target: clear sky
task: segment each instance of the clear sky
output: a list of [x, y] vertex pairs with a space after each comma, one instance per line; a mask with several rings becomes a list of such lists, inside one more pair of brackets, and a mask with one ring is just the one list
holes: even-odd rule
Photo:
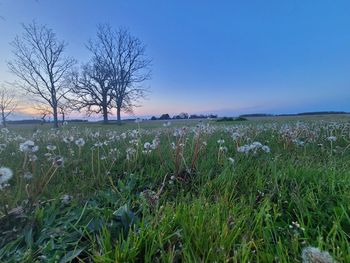
[[109, 23], [116, 28], [121, 26], [127, 28], [147, 45], [147, 53], [153, 60], [152, 79], [146, 84], [152, 88], [147, 100], [143, 101], [143, 106], [135, 111], [139, 115], [157, 115], [161, 113], [217, 113], [221, 115], [234, 115], [257, 112], [279, 113], [326, 110], [350, 111], [350, 0], [320, 0], [316, 1], [300, 0], [283, 1], [279, 0], [204, 1], [176, 0], [43, 0], [0, 0], [0, 47], [0, 82], [13, 79], [7, 70], [6, 61], [11, 59], [9, 42], [17, 35], [21, 33], [21, 23], [30, 23], [33, 19], [54, 29], [58, 37], [69, 42], [67, 53], [77, 58], [79, 62], [87, 62], [89, 54], [84, 46], [88, 39], [94, 37], [97, 23]]

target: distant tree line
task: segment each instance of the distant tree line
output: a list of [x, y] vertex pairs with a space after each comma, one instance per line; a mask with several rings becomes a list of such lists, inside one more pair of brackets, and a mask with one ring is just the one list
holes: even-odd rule
[[317, 115], [323, 115], [342, 114], [348, 114], [347, 112], [341, 111], [317, 111], [313, 112], [306, 112], [291, 114], [268, 114], [262, 113], [244, 114], [239, 116], [245, 118], [250, 117], [265, 117], [284, 116], [298, 116]]
[[163, 114], [159, 117], [152, 116], [150, 119], [151, 120], [163, 120], [180, 119], [208, 119], [206, 118], [215, 119], [219, 116], [212, 114], [207, 115], [201, 114], [200, 115], [194, 114], [190, 115], [187, 113], [179, 113], [181, 114], [175, 115], [172, 117], [168, 114]]
[[[112, 111], [115, 108], [118, 123], [121, 121], [121, 112], [132, 112], [138, 105], [139, 100], [145, 97], [148, 90], [144, 85], [145, 81], [150, 79], [151, 71], [150, 72], [151, 61], [146, 55], [146, 49], [144, 44], [127, 30], [122, 28], [114, 29], [109, 25], [98, 25], [95, 39], [88, 41], [86, 47], [90, 54], [88, 61], [77, 68], [77, 60], [66, 55], [67, 43], [58, 39], [53, 30], [44, 25], [34, 22], [23, 26], [23, 34], [18, 36], [11, 42], [13, 58], [8, 64], [8, 69], [18, 78], [13, 85], [30, 94], [38, 101], [43, 120], [49, 115], [53, 116], [54, 127], [58, 127], [58, 116], [61, 115], [64, 122], [66, 113], [72, 110], [83, 111], [90, 115], [94, 113], [101, 114], [106, 124]], [[13, 103], [1, 103], [8, 106], [2, 110], [2, 119], [4, 123], [8, 113], [13, 111]], [[12, 98], [7, 93], [4, 99]]]

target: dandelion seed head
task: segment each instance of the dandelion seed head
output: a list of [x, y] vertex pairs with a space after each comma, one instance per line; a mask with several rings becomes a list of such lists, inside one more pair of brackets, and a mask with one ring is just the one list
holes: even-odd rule
[[305, 263], [335, 263], [335, 262], [329, 253], [325, 251], [321, 251], [320, 249], [313, 247], [307, 247], [302, 250], [302, 262]]
[[13, 176], [13, 172], [10, 168], [6, 167], [0, 167], [0, 185], [4, 184], [9, 181], [12, 177]]
[[83, 147], [85, 144], [85, 140], [82, 138], [80, 138], [76, 140], [75, 143], [78, 147]]
[[52, 162], [54, 166], [58, 167], [62, 167], [64, 163], [64, 158], [61, 156], [54, 156], [56, 157], [52, 158]]

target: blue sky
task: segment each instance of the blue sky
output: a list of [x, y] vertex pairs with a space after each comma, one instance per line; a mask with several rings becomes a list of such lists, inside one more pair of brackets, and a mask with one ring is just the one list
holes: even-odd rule
[[350, 1], [294, 1], [241, 1], [125, 0], [104, 1], [82, 0], [0, 0], [0, 15], [5, 19], [0, 19], [0, 82], [14, 79], [7, 71], [6, 60], [11, 59], [9, 42], [17, 35], [21, 33], [21, 23], [28, 23], [34, 19], [54, 29], [58, 37], [69, 42], [67, 53], [77, 58], [79, 62], [87, 62], [89, 54], [84, 46], [88, 39], [94, 37], [97, 23], [109, 23], [116, 28], [121, 26], [127, 28], [147, 45], [147, 53], [153, 60], [152, 78], [147, 84], [151, 90], [147, 100], [142, 102], [143, 107], [136, 109], [136, 114], [141, 115], [188, 112], [193, 113], [206, 113], [213, 112], [222, 115], [233, 115], [256, 112], [281, 113], [326, 110], [337, 110], [350, 111]]

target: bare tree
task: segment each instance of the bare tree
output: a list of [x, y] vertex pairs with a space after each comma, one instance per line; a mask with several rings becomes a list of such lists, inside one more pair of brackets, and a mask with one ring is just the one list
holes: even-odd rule
[[14, 93], [7, 88], [4, 88], [4, 87], [0, 89], [0, 107], [2, 123], [6, 128], [6, 122], [8, 117], [13, 113], [17, 106], [17, 104], [15, 100], [15, 96]]
[[108, 123], [108, 116], [112, 107], [113, 100], [111, 87], [109, 83], [110, 73], [108, 66], [103, 59], [102, 60], [98, 54], [93, 53], [93, 58], [88, 64], [83, 65], [81, 73], [73, 72], [72, 75], [71, 82], [73, 86], [72, 91], [73, 98], [70, 99], [72, 107], [78, 111], [85, 110], [89, 116], [94, 113], [98, 114], [102, 113], [104, 123]]
[[108, 25], [99, 25], [97, 33], [97, 41], [89, 43], [88, 47], [92, 52], [98, 54], [105, 61], [108, 66], [110, 75], [109, 76], [110, 83], [113, 93], [115, 104], [117, 111], [117, 119], [119, 123], [121, 119], [121, 112], [131, 112], [141, 98], [145, 97], [147, 89], [142, 84], [150, 78], [150, 66], [151, 60], [146, 57], [145, 51], [145, 47], [139, 39], [133, 36], [126, 29], [120, 29], [115, 31]]
[[23, 25], [24, 32], [21, 37], [17, 36], [12, 43], [14, 59], [8, 63], [9, 70], [16, 75], [20, 81], [15, 83], [27, 92], [37, 96], [52, 108], [52, 112], [54, 121], [54, 127], [58, 127], [58, 109], [59, 101], [64, 98], [65, 94], [69, 91], [65, 82], [67, 74], [72, 67], [76, 63], [74, 59], [68, 57], [64, 57], [64, 52], [67, 45], [64, 41], [59, 41], [53, 31], [44, 25], [39, 25], [34, 22], [28, 25]]

